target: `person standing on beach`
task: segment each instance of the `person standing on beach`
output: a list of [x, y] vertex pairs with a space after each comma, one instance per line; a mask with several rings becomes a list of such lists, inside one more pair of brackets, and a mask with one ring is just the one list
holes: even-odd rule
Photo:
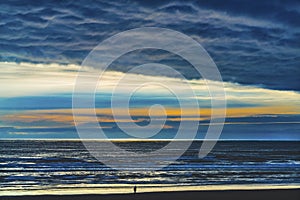
[[137, 188], [135, 185], [133, 189], [134, 190], [134, 194], [136, 194]]

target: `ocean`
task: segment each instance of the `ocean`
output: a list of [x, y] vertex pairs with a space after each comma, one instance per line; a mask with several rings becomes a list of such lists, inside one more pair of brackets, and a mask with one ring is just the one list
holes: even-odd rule
[[[220, 141], [206, 157], [201, 159], [197, 157], [201, 141], [194, 141], [188, 150], [178, 159], [165, 168], [155, 171], [148, 170], [146, 165], [133, 166], [140, 169], [135, 171], [126, 166], [120, 170], [115, 170], [105, 165], [90, 155], [81, 141], [63, 140], [0, 140], [0, 194], [12, 194], [17, 192], [30, 194], [40, 190], [54, 191], [68, 189], [72, 190], [90, 188], [104, 188], [108, 189], [129, 188], [134, 185], [141, 187], [164, 187], [197, 186], [256, 185], [300, 185], [300, 142], [244, 141]], [[120, 141], [114, 143], [129, 151], [152, 151], [163, 147], [169, 141]], [[117, 156], [115, 152], [102, 152], [113, 159]], [[163, 161], [169, 159], [163, 155], [156, 159]], [[100, 145], [106, 141], [98, 141]]]

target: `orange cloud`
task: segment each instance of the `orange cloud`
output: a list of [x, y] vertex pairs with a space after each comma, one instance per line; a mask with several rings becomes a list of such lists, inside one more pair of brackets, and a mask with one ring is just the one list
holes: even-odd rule
[[[74, 119], [72, 109], [59, 109], [55, 110], [39, 110], [29, 111], [8, 115], [3, 116], [0, 118], [2, 122], [8, 124], [12, 122], [17, 122], [30, 123], [43, 121], [50, 122], [62, 123], [69, 126], [74, 124]], [[279, 114], [300, 114], [300, 108], [293, 106], [287, 106], [289, 105], [277, 107], [277, 106], [232, 108], [227, 108], [227, 117], [243, 117], [257, 115], [263, 115], [270, 114], [274, 115]], [[212, 111], [208, 108], [200, 109], [201, 110], [187, 108], [183, 110], [179, 108], [165, 108], [165, 112], [151, 111], [152, 116], [157, 117], [163, 116], [165, 115], [176, 118], [169, 118], [170, 121], [195, 120], [199, 121], [209, 119]], [[98, 122], [141, 122], [146, 119], [140, 118], [135, 120], [121, 119], [117, 121], [113, 118], [112, 114], [112, 110], [107, 108], [99, 108], [94, 110], [82, 109], [76, 110], [77, 115], [75, 120], [80, 123], [88, 123], [92, 118], [95, 112], [98, 116]], [[149, 108], [133, 108], [129, 111], [132, 116], [149, 116]], [[128, 110], [119, 108], [115, 110], [114, 114], [121, 116], [127, 115]]]

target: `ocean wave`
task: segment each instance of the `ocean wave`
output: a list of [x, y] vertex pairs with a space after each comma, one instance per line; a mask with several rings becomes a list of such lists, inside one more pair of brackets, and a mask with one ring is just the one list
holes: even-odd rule
[[[114, 184], [129, 184], [147, 185], [158, 184], [165, 186], [172, 184], [175, 185], [198, 185], [249, 184], [295, 184], [300, 183], [299, 155], [293, 155], [288, 158], [289, 152], [294, 152], [300, 145], [296, 142], [260, 142], [251, 148], [244, 142], [219, 142], [207, 159], [198, 159], [195, 147], [200, 144], [193, 144], [189, 150], [179, 159], [169, 166], [157, 171], [147, 170], [147, 163], [142, 162], [134, 166], [124, 165], [121, 171], [114, 170], [104, 165], [90, 155], [80, 142], [76, 141], [25, 141], [7, 141], [1, 143], [0, 188], [2, 189], [13, 190], [19, 187], [24, 188], [28, 188], [28, 191], [45, 187], [59, 189], [58, 184], [62, 187], [71, 187], [75, 184], [85, 185], [86, 188], [91, 187], [95, 184], [105, 185]], [[134, 142], [122, 142], [122, 146], [132, 147], [136, 149], [138, 145], [143, 148], [161, 146], [160, 142], [141, 142]], [[159, 162], [170, 159], [162, 155], [155, 160]], [[259, 157], [263, 157], [264, 161], [261, 159], [253, 159], [257, 152], [260, 152]], [[236, 153], [243, 155], [243, 159], [231, 155]], [[112, 152], [103, 152], [112, 157], [117, 156]], [[2, 151], [6, 149], [15, 149], [14, 152]], [[266, 151], [276, 147], [277, 151]], [[58, 150], [53, 154], [54, 149]], [[275, 155], [276, 159], [272, 159]]]

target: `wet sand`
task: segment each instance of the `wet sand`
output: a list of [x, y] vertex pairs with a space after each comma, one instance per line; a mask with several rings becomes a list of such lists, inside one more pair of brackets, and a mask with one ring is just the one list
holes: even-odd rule
[[1, 200], [100, 200], [115, 200], [119, 199], [126, 200], [133, 200], [131, 199], [143, 200], [156, 199], [154, 200], [163, 199], [174, 200], [178, 199], [183, 200], [197, 199], [201, 200], [224, 199], [231, 199], [229, 200], [241, 199], [245, 200], [252, 199], [258, 200], [262, 199], [279, 200], [300, 200], [300, 189], [268, 189], [266, 190], [237, 190], [215, 191], [190, 191], [158, 192], [154, 192], [131, 194], [105, 194], [73, 195], [47, 195], [25, 196], [4, 196], [0, 197]]

